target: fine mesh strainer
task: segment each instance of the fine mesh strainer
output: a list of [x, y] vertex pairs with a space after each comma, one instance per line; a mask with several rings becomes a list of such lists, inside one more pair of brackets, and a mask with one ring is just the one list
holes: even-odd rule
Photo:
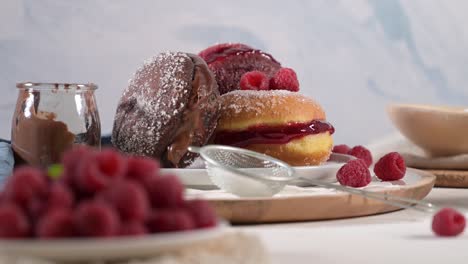
[[284, 162], [267, 155], [244, 149], [234, 147], [219, 145], [209, 145], [202, 147], [189, 146], [189, 151], [200, 154], [205, 162], [208, 174], [211, 180], [217, 187], [240, 197], [270, 197], [281, 191], [290, 182], [298, 179], [305, 181], [311, 184], [373, 199], [383, 202], [390, 205], [402, 208], [411, 208], [420, 211], [430, 213], [439, 210], [433, 204], [413, 199], [389, 195], [385, 193], [380, 193], [347, 187], [335, 184], [320, 181], [304, 177], [299, 177], [291, 166]]

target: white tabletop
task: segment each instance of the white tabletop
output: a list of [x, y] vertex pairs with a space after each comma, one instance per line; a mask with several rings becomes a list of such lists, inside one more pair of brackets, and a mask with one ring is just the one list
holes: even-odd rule
[[[397, 212], [371, 216], [338, 220], [247, 226], [236, 227], [254, 233], [260, 236], [271, 256], [271, 263], [312, 263], [316, 264], [327, 263], [376, 263], [380, 264], [411, 263], [468, 263], [468, 232], [456, 238], [442, 238], [434, 236], [430, 228], [431, 216], [412, 210], [402, 210]], [[468, 213], [468, 189], [434, 188], [425, 200], [443, 206], [455, 207]]]

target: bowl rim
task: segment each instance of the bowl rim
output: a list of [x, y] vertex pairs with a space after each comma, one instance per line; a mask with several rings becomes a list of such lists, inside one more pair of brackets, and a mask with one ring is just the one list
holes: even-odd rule
[[468, 117], [468, 106], [452, 105], [434, 105], [428, 104], [408, 103], [391, 103], [387, 105], [387, 111], [391, 111], [394, 109], [410, 109], [418, 111], [429, 112], [429, 111], [442, 113], [446, 113], [462, 115], [467, 115]]

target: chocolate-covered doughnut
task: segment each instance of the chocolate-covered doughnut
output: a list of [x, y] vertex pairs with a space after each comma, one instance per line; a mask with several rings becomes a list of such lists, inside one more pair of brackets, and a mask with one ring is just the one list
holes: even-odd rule
[[164, 167], [185, 167], [193, 161], [195, 155], [187, 151], [188, 145], [201, 146], [206, 143], [214, 131], [218, 120], [220, 107], [218, 86], [212, 73], [203, 59], [193, 54], [178, 52], [167, 52], [158, 55], [145, 62], [143, 66], [136, 72], [128, 87], [124, 92], [118, 105], [114, 122], [112, 137], [112, 143], [122, 151], [131, 154], [148, 156], [160, 159]]

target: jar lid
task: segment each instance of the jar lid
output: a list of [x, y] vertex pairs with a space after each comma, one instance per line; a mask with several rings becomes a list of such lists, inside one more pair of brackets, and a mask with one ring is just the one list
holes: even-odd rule
[[47, 90], [51, 89], [64, 90], [95, 90], [99, 87], [95, 84], [93, 83], [79, 84], [81, 83], [49, 83], [29, 82], [20, 82], [16, 84], [16, 87], [20, 89], [43, 89]]

